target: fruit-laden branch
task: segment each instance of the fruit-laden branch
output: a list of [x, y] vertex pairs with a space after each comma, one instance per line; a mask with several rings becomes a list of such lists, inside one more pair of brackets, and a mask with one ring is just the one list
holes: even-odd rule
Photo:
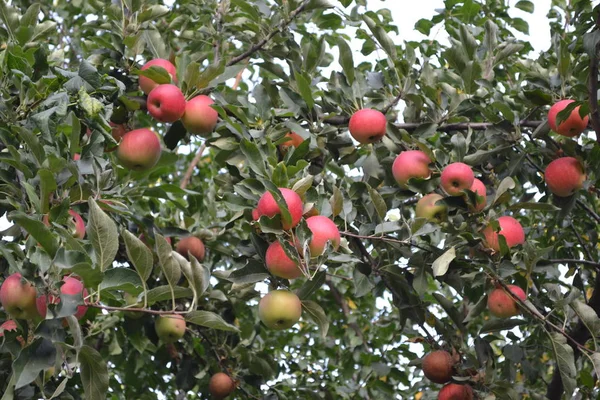
[[201, 159], [204, 151], [206, 147], [206, 142], [204, 142], [200, 147], [196, 155], [188, 167], [184, 176], [181, 182], [180, 187], [181, 189], [185, 189], [187, 186], [191, 178], [194, 169]]
[[590, 261], [591, 260], [570, 259], [549, 259], [547, 260], [540, 260], [539, 263], [564, 264], [571, 263], [589, 265], [598, 267], [599, 265], [600, 267], [600, 262]]
[[304, 0], [296, 9], [292, 11], [287, 19], [281, 22], [277, 28], [272, 31], [264, 38], [245, 52], [234, 58], [229, 61], [225, 66], [230, 66], [234, 65], [243, 60], [247, 58], [264, 47], [277, 33], [281, 32], [304, 10], [310, 1], [311, 0]]
[[189, 311], [165, 311], [155, 310], [143, 308], [121, 307], [107, 306], [101, 304], [93, 303], [86, 303], [85, 306], [88, 307], [102, 309], [109, 311], [137, 312], [150, 314], [155, 315], [165, 315], [180, 314], [184, 315], [189, 313]]
[[[581, 349], [586, 342], [590, 339], [591, 335], [589, 330], [581, 320], [569, 333], [569, 336], [576, 342], [574, 343], [570, 341], [568, 345], [574, 350], [575, 362], [581, 354]], [[564, 391], [564, 388], [560, 373], [557, 367], [555, 367], [553, 377], [547, 389], [546, 397], [550, 400], [560, 400]], [[600, 316], [600, 273], [596, 273], [596, 275], [594, 291], [587, 304], [589, 306]], [[598, 379], [598, 376], [594, 376], [594, 379]]]
[[[465, 123], [455, 123], [439, 125], [435, 130], [444, 132], [460, 130], [466, 130], [470, 129], [475, 130], [485, 130], [496, 125], [495, 123], [483, 122], [477, 122], [471, 123], [467, 122]], [[338, 126], [343, 126], [348, 125], [350, 118], [346, 116], [335, 116], [333, 117], [325, 117], [322, 121], [328, 124]], [[397, 127], [397, 128], [409, 131], [414, 131], [423, 125], [423, 123], [398, 123], [393, 125]], [[543, 121], [534, 121], [525, 120], [518, 122], [520, 127], [536, 128], [545, 122]]]

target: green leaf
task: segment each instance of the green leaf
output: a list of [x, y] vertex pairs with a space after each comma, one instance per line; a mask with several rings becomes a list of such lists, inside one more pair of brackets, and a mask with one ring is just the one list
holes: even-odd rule
[[211, 278], [210, 270], [198, 261], [194, 256], [190, 256], [191, 261], [192, 273], [198, 296], [204, 294], [210, 285], [210, 276]]
[[434, 277], [441, 276], [445, 275], [448, 270], [450, 264], [456, 257], [456, 250], [454, 246], [453, 246], [436, 259], [432, 264], [433, 275]]
[[510, 319], [492, 319], [484, 323], [480, 330], [480, 333], [496, 332], [513, 329], [515, 327], [527, 324], [527, 321], [520, 319], [512, 318]]
[[89, 219], [86, 230], [95, 252], [96, 261], [101, 271], [105, 271], [113, 262], [118, 251], [119, 244], [118, 241], [118, 233], [116, 225], [112, 219], [99, 207], [94, 199], [90, 197], [88, 201], [89, 209]]
[[511, 205], [506, 209], [511, 210], [528, 210], [549, 211], [560, 211], [560, 209], [552, 204], [548, 203], [528, 202], [524, 202], [520, 203], [516, 203]]
[[159, 18], [169, 13], [170, 9], [166, 6], [162, 5], [152, 5], [143, 10], [138, 16], [137, 21], [140, 24], [147, 21], [155, 21]]
[[303, 301], [308, 298], [316, 291], [325, 283], [326, 276], [326, 272], [322, 270], [316, 273], [314, 277], [310, 280], [307, 280], [303, 285], [297, 292], [298, 297]]
[[191, 289], [178, 286], [172, 288], [169, 286], [165, 285], [163, 286], [159, 286], [149, 290], [146, 294], [147, 296], [148, 305], [151, 305], [160, 302], [172, 299], [174, 297], [175, 299], [186, 298], [192, 297], [193, 293]]
[[314, 177], [311, 175], [307, 175], [309, 176], [304, 177], [296, 182], [291, 189], [301, 196], [306, 193], [307, 190], [311, 188], [314, 180]]
[[360, 272], [358, 268], [354, 268], [353, 277], [354, 289], [354, 293], [357, 298], [361, 297], [371, 292], [375, 286], [373, 282], [369, 278], [368, 276]]
[[173, 255], [173, 251], [171, 246], [161, 234], [155, 234], [155, 242], [160, 266], [168, 283], [171, 288], [175, 287], [181, 277], [181, 269], [179, 263]]
[[263, 281], [269, 277], [269, 274], [264, 264], [253, 260], [248, 260], [246, 265], [233, 271], [227, 276], [223, 278], [235, 284], [242, 284], [253, 283]]
[[339, 36], [337, 43], [340, 55], [339, 56], [339, 62], [342, 68], [347, 79], [349, 85], [352, 85], [355, 79], [355, 70], [352, 52], [352, 50], [346, 40]]
[[154, 65], [147, 68], [143, 70], [137, 70], [133, 71], [133, 74], [146, 77], [159, 84], [168, 84], [172, 82], [171, 76], [167, 70], [163, 67]]
[[535, 8], [534, 3], [528, 0], [519, 0], [515, 5], [515, 7], [529, 13], [533, 13]]
[[314, 100], [312, 95], [311, 84], [310, 79], [306, 77], [302, 74], [294, 70], [294, 78], [299, 92], [306, 104], [309, 109], [312, 109], [314, 106]]
[[33, 382], [42, 370], [49, 368], [54, 365], [56, 358], [56, 349], [53, 343], [49, 339], [38, 337], [21, 351], [15, 360], [12, 365], [15, 381], [15, 388], [19, 389]]
[[123, 267], [116, 267], [110, 269], [105, 272], [105, 275], [99, 287], [100, 290], [122, 290], [135, 295], [144, 286], [138, 274], [131, 269]]
[[555, 356], [556, 362], [563, 384], [566, 398], [571, 398], [577, 386], [577, 370], [575, 364], [575, 359], [573, 350], [567, 343], [567, 339], [561, 334], [553, 331], [550, 336], [552, 346]]
[[492, 204], [494, 204], [500, 199], [503, 194], [509, 190], [513, 189], [517, 186], [516, 185], [514, 181], [511, 177], [505, 177], [501, 182], [498, 187], [495, 198]]
[[573, 302], [572, 301], [571, 306], [590, 333], [594, 337], [598, 331], [600, 333], [600, 319], [593, 308], [588, 305], [580, 300], [577, 300]]
[[128, 231], [123, 229], [120, 235], [123, 237], [128, 258], [135, 268], [143, 282], [147, 281], [151, 275], [153, 267], [153, 256], [151, 250], [139, 239], [134, 235]]
[[463, 324], [463, 317], [461, 313], [455, 306], [453, 302], [441, 294], [437, 293], [433, 293], [433, 295], [440, 305], [446, 312], [450, 318], [456, 325], [461, 332], [465, 332], [465, 328]]
[[203, 311], [194, 311], [186, 315], [185, 318], [187, 322], [197, 325], [213, 329], [235, 332], [239, 332], [238, 328], [224, 321], [219, 315], [212, 312], [201, 310]]
[[21, 212], [14, 212], [9, 215], [9, 219], [18, 225], [30, 234], [48, 253], [52, 258], [55, 256], [58, 248], [57, 242], [54, 236], [45, 224], [40, 221], [33, 219]]
[[304, 10], [307, 11], [317, 9], [325, 9], [334, 8], [336, 4], [332, 2], [334, 1], [328, 0], [310, 0]]
[[313, 301], [307, 300], [302, 300], [302, 306], [305, 316], [312, 320], [318, 325], [322, 339], [326, 338], [329, 327], [329, 322], [327, 317], [324, 311], [321, 306], [317, 303]]
[[365, 14], [363, 14], [362, 18], [365, 22], [370, 30], [377, 41], [388, 55], [390, 59], [394, 60], [397, 59], [397, 54], [394, 42], [391, 38], [382, 27], [378, 25], [375, 21]]
[[50, 196], [57, 188], [57, 184], [55, 179], [55, 175], [49, 169], [43, 168], [37, 171], [40, 179], [40, 212], [45, 215], [49, 210], [49, 202]]
[[225, 66], [224, 62], [216, 65], [211, 63], [205, 70], [201, 72], [196, 81], [195, 84], [198, 89], [202, 89], [208, 87], [211, 83], [214, 80], [225, 71]]
[[106, 399], [109, 386], [109, 381], [108, 368], [106, 362], [100, 353], [90, 346], [84, 345], [80, 350], [77, 358], [80, 365], [80, 371], [81, 379], [86, 399], [89, 400], [104, 400]]
[[342, 210], [343, 206], [343, 200], [344, 202], [343, 196], [339, 188], [334, 186], [333, 191], [333, 195], [331, 196], [329, 201], [331, 206], [332, 212], [332, 218], [337, 217], [335, 216], [339, 215]]
[[369, 194], [380, 220], [384, 219], [388, 211], [387, 206], [383, 198], [378, 191], [370, 186], [368, 186]]
[[242, 139], [240, 143], [240, 149], [244, 156], [248, 164], [252, 171], [261, 176], [265, 176], [267, 175], [264, 162], [264, 159], [260, 151], [255, 143], [250, 141], [246, 139]]

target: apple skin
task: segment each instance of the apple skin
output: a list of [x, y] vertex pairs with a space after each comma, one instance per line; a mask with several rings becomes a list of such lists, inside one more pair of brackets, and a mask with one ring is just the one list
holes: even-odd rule
[[[286, 203], [289, 212], [291, 216], [291, 224], [288, 224], [282, 221], [282, 226], [284, 230], [289, 230], [298, 225], [302, 217], [303, 211], [303, 204], [299, 195], [291, 189], [283, 188], [279, 188], [280, 191]], [[276, 215], [280, 214], [280, 209], [276, 201], [271, 193], [267, 191], [261, 197], [258, 202], [256, 210], [259, 217], [264, 215], [270, 218], [274, 217]]]
[[[73, 277], [65, 276], [63, 279], [63, 284], [60, 289], [61, 294], [74, 296], [81, 294], [84, 299], [88, 296], [88, 292], [85, 288], [82, 282], [78, 279]], [[40, 295], [36, 300], [36, 304], [37, 310], [40, 316], [45, 320], [47, 313], [47, 304], [60, 304], [60, 298], [52, 295], [47, 296], [45, 295]], [[87, 307], [84, 305], [79, 305], [74, 315], [79, 321], [84, 316], [87, 311]]]
[[306, 219], [307, 226], [312, 233], [312, 238], [309, 244], [309, 248], [311, 253], [311, 257], [316, 257], [323, 254], [328, 241], [331, 242], [331, 245], [334, 250], [338, 250], [341, 240], [341, 236], [337, 225], [330, 219], [328, 217], [317, 215], [318, 216], [313, 216]]
[[118, 147], [118, 144], [122, 139], [125, 134], [129, 131], [126, 125], [122, 124], [116, 124], [112, 122], [108, 122], [111, 127], [111, 135], [113, 138], [117, 143], [117, 145], [110, 147], [105, 148], [105, 152], [111, 152], [115, 151]]
[[86, 225], [84, 221], [80, 215], [75, 211], [71, 209], [68, 212], [72, 219], [75, 229], [73, 236], [77, 238], [82, 239], [85, 237], [86, 233]]
[[441, 384], [448, 382], [451, 380], [453, 374], [454, 364], [453, 358], [449, 352], [442, 350], [437, 350], [428, 354], [423, 358], [422, 365], [422, 369], [424, 374], [430, 381]]
[[220, 400], [224, 399], [232, 393], [235, 389], [235, 384], [232, 378], [228, 375], [222, 372], [219, 372], [211, 376], [209, 383], [209, 391], [213, 398]]
[[252, 212], [252, 219], [255, 221], [257, 221], [260, 217], [258, 213], [258, 210], [257, 209], [253, 209]]
[[379, 111], [373, 109], [365, 108], [354, 113], [351, 117], [349, 123], [349, 131], [352, 137], [361, 144], [373, 143], [379, 141], [386, 134], [387, 122], [385, 115]]
[[500, 250], [498, 239], [498, 235], [504, 236], [508, 247], [511, 248], [519, 244], [523, 244], [525, 241], [525, 237], [523, 229], [520, 223], [514, 218], [510, 216], [503, 216], [498, 218], [498, 222], [500, 227], [499, 233], [494, 231], [491, 225], [482, 230], [488, 247], [496, 251]]
[[416, 217], [426, 218], [428, 221], [438, 223], [438, 224], [446, 220], [448, 213], [448, 209], [446, 205], [442, 204], [436, 205], [436, 201], [443, 199], [442, 195], [435, 193], [431, 193], [424, 196], [418, 201], [416, 205], [415, 212]]
[[0, 287], [0, 301], [6, 312], [16, 319], [37, 319], [39, 316], [36, 306], [36, 289], [29, 281], [24, 281], [20, 273], [14, 273], [6, 278]]
[[304, 138], [298, 134], [294, 132], [288, 132], [284, 137], [290, 139], [280, 145], [280, 148], [285, 151], [291, 147], [297, 148], [301, 144], [304, 142]]
[[486, 206], [487, 200], [487, 190], [483, 182], [476, 178], [475, 178], [472, 185], [469, 190], [484, 198], [477, 202], [476, 206], [470, 206], [471, 212], [479, 212], [483, 210]]
[[287, 256], [280, 242], [277, 241], [270, 244], [266, 252], [265, 261], [267, 268], [272, 275], [286, 279], [295, 279], [301, 276], [302, 272], [296, 262], [295, 262]]
[[[515, 300], [501, 287], [498, 287], [492, 290], [488, 296], [487, 306], [491, 314], [499, 318], [509, 318], [520, 314], [520, 310]], [[518, 298], [524, 302], [526, 299], [526, 294], [519, 286], [513, 285], [507, 285], [510, 291]]]
[[73, 156], [73, 160], [76, 161], [80, 160], [81, 159], [81, 155], [79, 153], [75, 153]]
[[586, 174], [582, 165], [575, 157], [562, 157], [554, 160], [547, 165], [544, 176], [549, 189], [555, 196], [562, 197], [566, 197], [570, 196], [578, 190], [582, 188], [586, 178]]
[[163, 85], [159, 85], [150, 92], [147, 99], [147, 108], [152, 117], [158, 121], [165, 123], [171, 123], [180, 119], [186, 110], [186, 101], [184, 95], [178, 87], [172, 84], [165, 84]]
[[271, 329], [278, 330], [288, 329], [298, 322], [302, 313], [302, 307], [301, 302], [297, 295], [292, 292], [285, 290], [274, 290], [265, 295], [260, 301], [258, 311], [260, 319], [264, 325]]
[[463, 194], [463, 189], [470, 189], [472, 186], [475, 178], [471, 167], [463, 163], [458, 162], [456, 163], [451, 163], [445, 167], [441, 174], [441, 186], [449, 196], [458, 196]]
[[473, 400], [474, 396], [472, 388], [468, 385], [462, 385], [453, 383], [449, 383], [443, 386], [438, 395], [438, 400]]
[[[4, 331], [18, 331], [18, 327], [15, 320], [6, 320], [5, 322], [0, 325], [0, 330], [4, 330], [0, 332], [0, 338], [4, 337]], [[21, 347], [25, 347], [26, 343], [23, 337], [23, 336], [20, 335], [16, 337], [16, 340], [20, 343]]]
[[205, 95], [199, 95], [186, 102], [184, 113], [181, 119], [183, 124], [187, 131], [193, 134], [206, 135], [211, 133], [217, 125], [218, 119], [218, 112], [209, 106], [215, 102], [209, 97]]
[[557, 115], [571, 103], [575, 101], [570, 99], [566, 99], [556, 102], [550, 109], [548, 115], [548, 121], [550, 126], [553, 131], [563, 136], [570, 137], [575, 137], [581, 134], [587, 127], [589, 120], [588, 116], [581, 118], [579, 114], [580, 106], [576, 107], [571, 113], [568, 118], [563, 121], [557, 127]]
[[147, 128], [142, 128], [127, 132], [123, 137], [121, 142], [117, 150], [117, 157], [122, 165], [126, 168], [136, 171], [143, 171], [148, 170], [155, 166], [160, 158], [161, 152], [161, 144], [159, 139], [155, 132]]
[[427, 154], [419, 150], [409, 150], [402, 152], [396, 157], [392, 166], [392, 173], [396, 181], [400, 187], [405, 188], [409, 180], [413, 178], [419, 178], [426, 179], [430, 177], [431, 173], [429, 165], [432, 161]]
[[158, 316], [155, 322], [155, 329], [158, 336], [163, 342], [167, 344], [176, 342], [184, 336], [186, 328], [186, 322], [182, 315], [176, 314], [171, 315], [164, 315]]
[[176, 247], [176, 251], [187, 259], [189, 259], [188, 252], [194, 256], [198, 261], [202, 262], [205, 257], [205, 247], [203, 242], [198, 238], [194, 236], [190, 236], [183, 238], [177, 243]]
[[[141, 69], [142, 70], [148, 69], [153, 66], [160, 67], [164, 68], [169, 74], [173, 83], [177, 84], [176, 67], [169, 61], [165, 59], [153, 59], [145, 64]], [[142, 91], [147, 95], [156, 87], [160, 85], [147, 77], [139, 76], [139, 84]]]

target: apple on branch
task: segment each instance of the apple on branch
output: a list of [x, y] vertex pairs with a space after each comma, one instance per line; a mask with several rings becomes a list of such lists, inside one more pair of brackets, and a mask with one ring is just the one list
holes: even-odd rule
[[[341, 240], [341, 236], [338, 227], [332, 220], [325, 216], [317, 215], [318, 216], [313, 216], [306, 219], [306, 223], [309, 229], [312, 233], [312, 238], [309, 243], [309, 246], [311, 257], [317, 257], [323, 254], [327, 243], [329, 242], [334, 250], [338, 250]], [[300, 252], [302, 243], [297, 243]]]
[[[60, 288], [60, 293], [64, 295], [73, 296], [80, 296], [84, 299], [88, 296], [88, 292], [81, 281], [77, 278], [69, 276], [66, 276], [62, 278], [64, 282]], [[37, 310], [40, 316], [45, 320], [47, 313], [47, 304], [60, 304], [60, 297], [56, 297], [52, 295], [44, 295], [39, 296], [36, 300], [36, 304]], [[74, 315], [79, 321], [85, 314], [88, 308], [84, 305], [78, 305]], [[66, 326], [66, 321], [64, 323]]]
[[209, 391], [213, 398], [220, 400], [224, 399], [232, 393], [235, 389], [235, 383], [232, 378], [228, 375], [222, 372], [219, 372], [211, 376], [209, 383]]
[[[287, 223], [282, 220], [282, 226], [284, 230], [289, 230], [294, 227], [297, 226], [301, 219], [303, 214], [303, 204], [299, 195], [293, 190], [285, 188], [278, 188], [286, 204], [291, 217], [291, 223]], [[265, 216], [271, 218], [282, 213], [275, 199], [271, 193], [267, 191], [261, 197], [258, 202], [256, 210], [256, 214], [258, 217]]]
[[448, 209], [447, 205], [443, 203], [435, 204], [444, 197], [439, 194], [435, 193], [431, 193], [424, 196], [418, 201], [416, 205], [415, 212], [416, 217], [421, 218], [426, 218], [428, 221], [438, 223], [438, 224], [446, 220], [448, 213]]
[[463, 194], [463, 190], [471, 188], [475, 179], [474, 174], [470, 166], [469, 165], [459, 162], [448, 164], [441, 173], [441, 186], [448, 195], [453, 196], [459, 196]]
[[384, 114], [377, 110], [366, 108], [355, 112], [351, 117], [349, 123], [349, 131], [352, 137], [361, 144], [373, 143], [381, 140], [386, 133], [387, 127], [387, 121]]
[[20, 273], [14, 273], [6, 278], [0, 287], [0, 302], [7, 313], [16, 319], [34, 319], [40, 317], [36, 307], [36, 288], [28, 281], [24, 279]]
[[186, 328], [186, 322], [182, 315], [176, 314], [169, 315], [162, 315], [158, 316], [155, 322], [155, 328], [157, 335], [163, 342], [167, 344], [176, 342], [184, 336]]
[[414, 178], [427, 179], [431, 176], [429, 165], [432, 162], [428, 155], [422, 151], [418, 150], [410, 150], [402, 152], [396, 157], [392, 166], [392, 173], [396, 181], [401, 188], [406, 188], [409, 180]]
[[[490, 312], [493, 315], [500, 318], [508, 318], [520, 314], [520, 310], [515, 300], [501, 287], [496, 287], [488, 296], [487, 306]], [[526, 299], [526, 293], [519, 286], [513, 285], [507, 285], [507, 286], [511, 293], [524, 302]]]
[[272, 242], [267, 249], [265, 257], [265, 261], [268, 271], [275, 276], [286, 279], [295, 279], [301, 276], [302, 272], [297, 262], [288, 257], [279, 241]]
[[288, 329], [298, 322], [302, 313], [302, 305], [300, 300], [297, 295], [292, 292], [285, 290], [274, 290], [265, 295], [260, 301], [258, 311], [260, 319], [264, 325], [271, 329], [278, 330]]
[[176, 251], [187, 259], [189, 259], [188, 253], [194, 256], [198, 261], [203, 262], [205, 255], [205, 247], [203, 242], [198, 238], [194, 236], [190, 236], [183, 238], [177, 243], [176, 247]]
[[216, 127], [218, 120], [218, 112], [210, 106], [214, 101], [209, 97], [205, 95], [200, 95], [193, 98], [186, 103], [183, 115], [181, 119], [183, 124], [187, 131], [193, 134], [206, 135], [211, 133]]
[[557, 125], [558, 114], [566, 108], [570, 104], [574, 102], [574, 100], [568, 99], [564, 99], [554, 104], [550, 109], [548, 115], [548, 121], [550, 126], [553, 131], [563, 136], [570, 137], [575, 137], [581, 134], [587, 127], [589, 120], [588, 115], [582, 118], [579, 113], [580, 106], [575, 107], [571, 112], [568, 117], [558, 124]]
[[162, 152], [160, 140], [156, 133], [147, 128], [142, 128], [127, 132], [123, 137], [117, 151], [117, 157], [123, 166], [135, 171], [143, 171], [151, 169], [159, 160]]
[[514, 218], [510, 216], [500, 216], [497, 221], [500, 228], [498, 232], [493, 229], [491, 225], [487, 226], [483, 231], [486, 243], [488, 247], [496, 251], [500, 251], [498, 236], [502, 235], [505, 239], [508, 248], [511, 248], [519, 244], [523, 244], [525, 241], [524, 231], [520, 223]]
[[575, 157], [564, 157], [556, 159], [549, 163], [545, 170], [544, 177], [549, 189], [555, 196], [562, 197], [566, 197], [570, 196], [583, 187], [583, 184], [586, 179], [586, 173], [581, 163]]
[[186, 109], [186, 101], [184, 95], [178, 87], [172, 84], [165, 84], [155, 87], [149, 94], [147, 100], [147, 108], [152, 117], [161, 122], [170, 123], [177, 121], [183, 116]]
[[473, 390], [469, 385], [465, 384], [448, 383], [443, 387], [438, 394], [438, 400], [473, 400], [474, 396]]
[[449, 352], [442, 350], [438, 350], [427, 354], [423, 359], [422, 364], [422, 369], [424, 374], [430, 381], [442, 384], [450, 381], [453, 375], [454, 369], [454, 360]]
[[[140, 70], [145, 70], [153, 66], [157, 67], [161, 67], [165, 69], [169, 74], [173, 83], [177, 84], [176, 68], [171, 62], [165, 59], [159, 59], [154, 59], [146, 63]], [[142, 91], [147, 95], [156, 87], [160, 84], [147, 77], [140, 75], [139, 80], [139, 84]]]

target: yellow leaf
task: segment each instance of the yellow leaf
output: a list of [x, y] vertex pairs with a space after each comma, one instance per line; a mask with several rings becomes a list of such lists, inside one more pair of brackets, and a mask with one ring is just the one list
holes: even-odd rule
[[423, 392], [419, 392], [415, 394], [415, 400], [420, 400], [423, 396]]
[[350, 309], [355, 310], [357, 309], [357, 307], [355, 303], [352, 299], [348, 298], [347, 297], [347, 302]]

